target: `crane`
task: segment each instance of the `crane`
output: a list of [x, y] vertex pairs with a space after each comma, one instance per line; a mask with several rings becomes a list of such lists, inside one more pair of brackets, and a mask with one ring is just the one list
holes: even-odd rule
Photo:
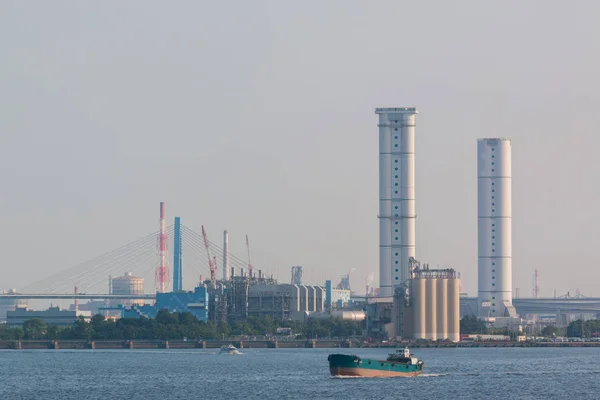
[[248, 277], [252, 277], [252, 267], [250, 259], [250, 251], [248, 235], [246, 235], [246, 244], [248, 256]]
[[216, 256], [213, 258], [211, 258], [209, 246], [209, 243], [206, 231], [205, 230], [203, 225], [202, 228], [202, 233], [206, 250], [209, 263], [210, 274], [210, 278], [212, 286], [214, 287], [216, 282]]

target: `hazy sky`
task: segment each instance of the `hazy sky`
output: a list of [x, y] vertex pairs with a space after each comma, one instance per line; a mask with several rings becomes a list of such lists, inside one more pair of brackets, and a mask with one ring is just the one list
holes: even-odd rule
[[18, 288], [153, 232], [158, 226], [158, 203], [165, 200], [169, 218], [179, 214], [184, 224], [198, 231], [203, 223], [218, 243], [223, 229], [229, 229], [232, 252], [244, 257], [245, 233], [250, 236], [254, 266], [275, 272], [287, 282], [291, 265], [303, 265], [312, 284], [331, 277], [336, 283], [344, 272], [356, 267], [351, 283], [361, 290], [370, 271], [378, 283], [378, 128], [374, 107], [417, 105], [417, 258], [430, 264], [457, 268], [463, 278], [462, 290], [477, 295], [476, 138], [508, 136], [513, 140], [513, 280], [522, 297], [531, 295], [533, 270], [538, 268], [542, 296], [580, 291], [600, 297], [600, 233], [600, 168], [597, 164], [600, 97], [600, 2], [594, 1], [349, 1], [177, 1], [78, 2], [17, 0], [0, 2], [0, 200], [1, 289]]

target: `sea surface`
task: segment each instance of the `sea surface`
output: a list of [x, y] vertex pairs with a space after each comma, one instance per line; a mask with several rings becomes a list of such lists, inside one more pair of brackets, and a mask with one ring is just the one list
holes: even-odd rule
[[425, 362], [424, 376], [409, 378], [333, 378], [329, 375], [327, 357], [328, 353], [337, 352], [381, 359], [392, 349], [242, 349], [242, 355], [218, 355], [218, 349], [171, 350], [22, 350], [0, 350], [0, 400], [23, 399], [137, 399], [141, 400], [162, 399], [400, 399], [600, 399], [600, 348], [455, 348], [450, 349], [416, 349], [412, 351]]

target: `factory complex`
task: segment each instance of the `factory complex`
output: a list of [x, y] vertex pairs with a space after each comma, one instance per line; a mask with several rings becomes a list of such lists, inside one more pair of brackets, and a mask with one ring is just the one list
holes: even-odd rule
[[[183, 291], [183, 237], [180, 217], [174, 218], [172, 259], [169, 254], [165, 204], [160, 202], [160, 229], [158, 235], [158, 262], [155, 273], [156, 298], [151, 305], [145, 297], [144, 278], [129, 272], [117, 277], [108, 276], [109, 288], [107, 298], [80, 304], [77, 297], [68, 311], [53, 307], [45, 311], [28, 310], [27, 301], [10, 295], [0, 298], [0, 322], [6, 317], [8, 326], [21, 326], [27, 319], [40, 318], [50, 325], [69, 326], [78, 318], [100, 314], [108, 318], [154, 318], [160, 310], [191, 313], [200, 321], [228, 322], [268, 316], [273, 319], [305, 322], [311, 319], [341, 318], [346, 321], [363, 321], [363, 336], [376, 340], [392, 340], [461, 341], [460, 318], [466, 315], [474, 315], [484, 320], [489, 327], [506, 328], [520, 332], [543, 323], [564, 324], [576, 313], [594, 316], [600, 313], [600, 303], [581, 303], [543, 301], [538, 298], [523, 300], [513, 298], [512, 279], [512, 193], [511, 138], [481, 138], [477, 140], [477, 181], [478, 293], [476, 298], [468, 298], [460, 293], [460, 273], [453, 268], [433, 269], [418, 260], [416, 244], [416, 119], [419, 112], [416, 107], [377, 108], [379, 137], [379, 288], [374, 290], [368, 286], [364, 294], [351, 291], [349, 272], [335, 287], [330, 279], [319, 286], [303, 283], [301, 266], [292, 266], [290, 283], [281, 283], [252, 266], [247, 235], [248, 264], [232, 266], [228, 230], [223, 231], [223, 248], [212, 247], [202, 226], [203, 250], [210, 275], [208, 279], [200, 278], [192, 291]], [[222, 260], [222, 266], [217, 267], [217, 253]]]

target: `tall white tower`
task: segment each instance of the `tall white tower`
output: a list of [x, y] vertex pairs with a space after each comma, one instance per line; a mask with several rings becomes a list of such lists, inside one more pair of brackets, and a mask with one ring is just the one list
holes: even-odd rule
[[480, 316], [503, 317], [507, 307], [512, 305], [512, 243], [511, 144], [511, 140], [504, 138], [487, 138], [478, 140], [478, 292]]
[[409, 257], [415, 257], [415, 119], [418, 110], [414, 107], [404, 107], [400, 108], [375, 108], [375, 113], [379, 115], [379, 173], [380, 181], [379, 185], [380, 199], [379, 211], [380, 229], [380, 296], [392, 296], [395, 286], [402, 284], [408, 279]]
[[228, 231], [224, 229], [223, 255], [223, 280], [225, 281], [229, 280], [230, 275], [229, 266], [229, 261], [228, 240]]

